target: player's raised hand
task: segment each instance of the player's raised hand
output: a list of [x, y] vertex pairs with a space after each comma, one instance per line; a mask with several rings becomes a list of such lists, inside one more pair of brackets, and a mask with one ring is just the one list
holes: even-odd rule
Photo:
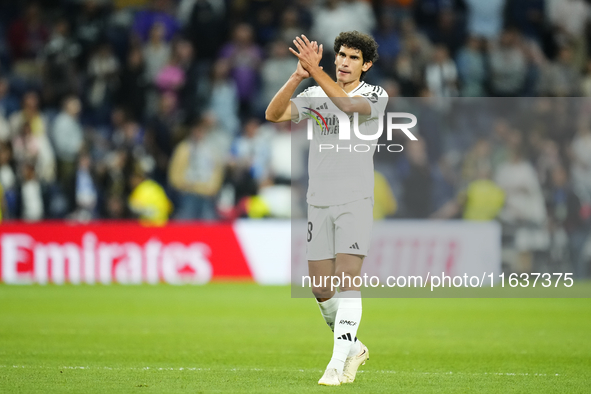
[[309, 78], [310, 76], [309, 72], [304, 69], [300, 61], [298, 61], [297, 66], [295, 73], [297, 76], [303, 79]]
[[320, 68], [319, 65], [320, 61], [322, 58], [323, 47], [321, 44], [319, 47], [316, 41], [310, 42], [306, 36], [302, 34], [301, 37], [296, 37], [293, 42], [297, 49], [297, 51], [290, 47], [289, 49], [299, 60], [303, 68], [309, 73], [315, 69]]
[[[298, 61], [298, 62], [295, 74], [299, 77], [303, 79], [309, 78], [311, 76], [310, 75], [308, 71], [304, 69], [300, 61]], [[311, 42], [313, 50], [314, 49], [317, 53], [319, 49], [318, 44], [315, 40]], [[320, 66], [320, 70], [324, 67]]]

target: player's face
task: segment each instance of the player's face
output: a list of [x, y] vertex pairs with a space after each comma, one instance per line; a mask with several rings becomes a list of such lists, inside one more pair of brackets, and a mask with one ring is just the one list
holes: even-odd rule
[[371, 67], [372, 63], [370, 62], [363, 62], [362, 54], [360, 50], [341, 46], [341, 47], [335, 58], [336, 74], [337, 81], [343, 83], [349, 83], [360, 79], [362, 71], [366, 71]]

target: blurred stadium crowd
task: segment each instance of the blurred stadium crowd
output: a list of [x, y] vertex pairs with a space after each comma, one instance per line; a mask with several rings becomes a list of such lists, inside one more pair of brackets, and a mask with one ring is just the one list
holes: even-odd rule
[[[270, 124], [263, 120], [266, 105], [295, 69], [297, 59], [286, 50], [295, 36], [303, 33], [325, 45], [323, 67], [332, 74], [332, 41], [341, 30], [356, 30], [372, 34], [379, 44], [379, 58], [366, 80], [384, 87], [391, 97], [591, 97], [590, 24], [591, 0], [293, 0], [65, 0], [21, 2], [0, 1], [0, 180], [3, 196], [3, 219], [43, 220], [54, 219], [88, 220], [139, 217], [156, 224], [172, 219], [230, 219], [241, 215], [286, 217], [290, 215], [291, 151], [290, 124]], [[444, 135], [420, 126], [420, 143], [408, 145], [391, 166], [376, 155], [376, 165], [386, 198], [397, 201], [378, 215], [406, 218], [460, 218], [479, 220], [499, 218], [524, 252], [516, 260], [527, 266], [533, 251], [544, 250], [549, 259], [567, 250], [572, 262], [580, 258], [589, 231], [591, 212], [591, 121], [587, 116], [573, 116], [566, 108], [555, 122], [533, 124], [493, 118]], [[536, 101], [540, 111], [553, 112], [555, 101]], [[526, 236], [510, 228], [534, 228]]]

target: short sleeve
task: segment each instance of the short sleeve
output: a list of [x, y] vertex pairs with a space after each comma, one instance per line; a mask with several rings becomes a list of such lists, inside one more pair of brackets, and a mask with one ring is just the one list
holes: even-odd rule
[[297, 124], [303, 119], [307, 118], [307, 114], [309, 111], [305, 108], [310, 106], [310, 95], [313, 89], [308, 88], [296, 96], [297, 97], [291, 100], [297, 108], [298, 112], [298, 118], [295, 120], [292, 121]]
[[361, 96], [367, 99], [370, 105], [371, 109], [371, 114], [369, 119], [377, 118], [383, 115], [386, 109], [388, 99], [388, 95], [386, 91], [381, 87], [377, 87], [376, 91], [370, 91], [362, 93]]

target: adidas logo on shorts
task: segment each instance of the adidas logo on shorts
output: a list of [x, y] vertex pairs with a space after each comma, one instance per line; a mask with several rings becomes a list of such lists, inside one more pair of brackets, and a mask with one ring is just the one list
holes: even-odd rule
[[358, 242], [354, 243], [354, 244], [350, 246], [350, 249], [355, 249], [359, 250], [360, 249], [357, 243]]

